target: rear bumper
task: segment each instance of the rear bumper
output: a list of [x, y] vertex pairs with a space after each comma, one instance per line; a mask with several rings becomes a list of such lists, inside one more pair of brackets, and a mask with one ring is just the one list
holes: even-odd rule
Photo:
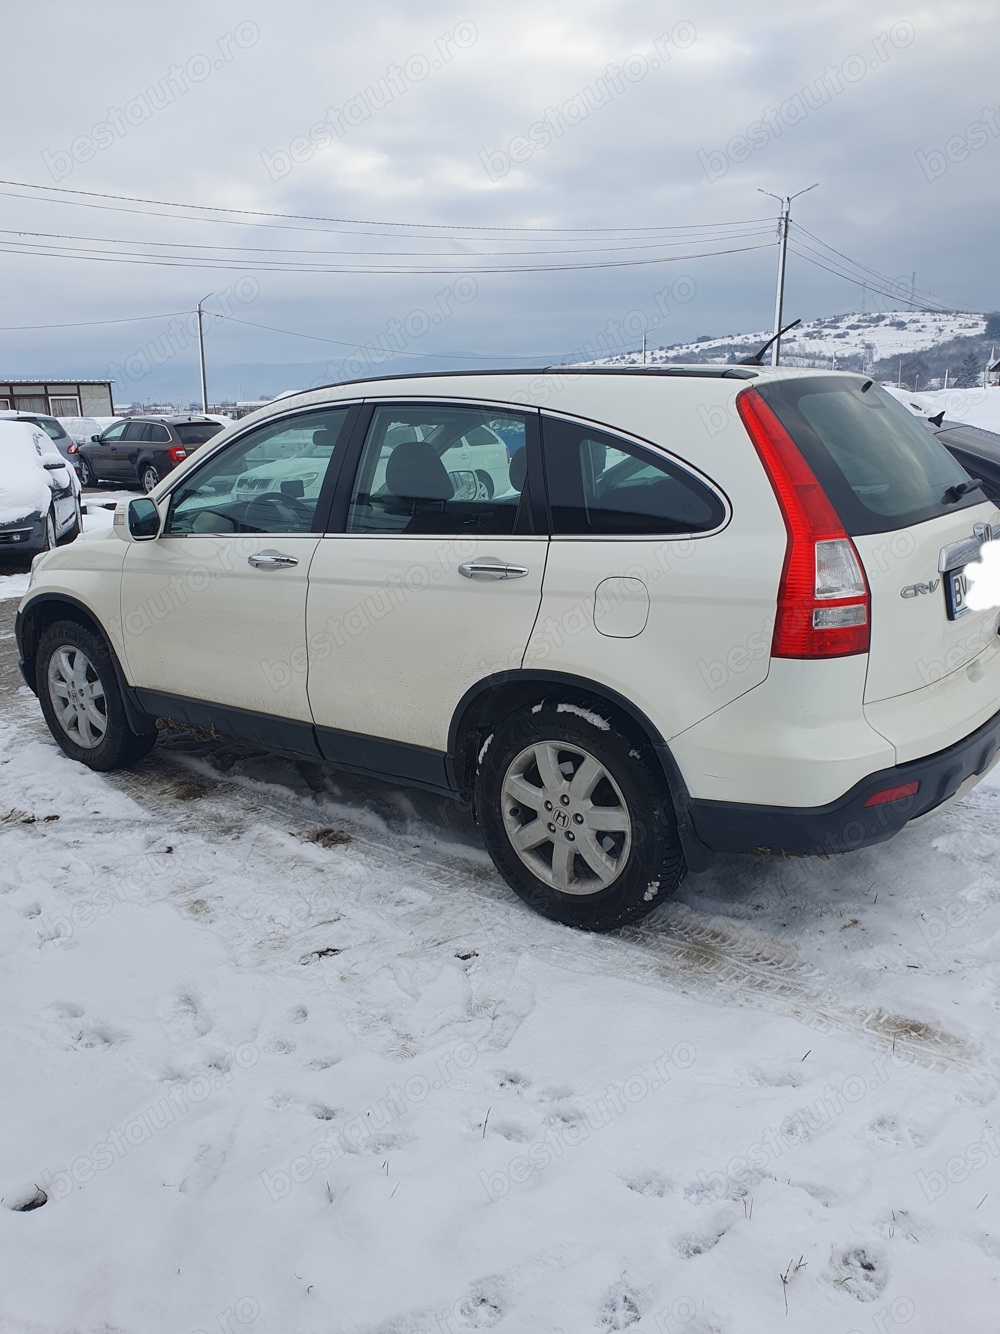
[[[715, 853], [744, 853], [761, 849], [798, 855], [823, 855], [850, 851], [887, 840], [912, 821], [930, 813], [954, 797], [959, 790], [986, 774], [996, 760], [1000, 749], [1000, 712], [972, 733], [940, 752], [870, 774], [851, 788], [845, 795], [826, 805], [807, 809], [692, 799], [685, 813], [697, 842]], [[864, 804], [874, 793], [918, 781], [919, 790], [907, 798], [869, 807]]]

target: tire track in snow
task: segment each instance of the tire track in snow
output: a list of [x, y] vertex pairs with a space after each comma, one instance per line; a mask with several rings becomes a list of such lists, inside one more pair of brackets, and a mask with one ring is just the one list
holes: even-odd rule
[[[480, 942], [487, 933], [493, 957], [485, 960], [495, 991], [511, 976], [522, 953], [574, 970], [601, 971], [606, 975], [747, 1005], [779, 1012], [817, 1031], [838, 1032], [935, 1071], [964, 1070], [978, 1083], [1000, 1084], [994, 1067], [974, 1045], [938, 1025], [835, 998], [825, 974], [800, 959], [794, 947], [725, 919], [707, 918], [681, 903], [666, 903], [653, 921], [609, 936], [589, 938], [585, 952], [564, 946], [564, 932], [521, 908], [491, 866], [457, 845], [446, 862], [426, 851], [412, 852], [400, 844], [414, 844], [414, 835], [388, 831], [381, 841], [373, 837], [363, 807], [352, 813], [350, 803], [315, 790], [308, 797], [248, 778], [220, 773], [209, 751], [186, 755], [163, 753], [164, 766], [211, 780], [204, 815], [214, 815], [215, 794], [252, 792], [254, 809], [245, 813], [257, 824], [268, 816], [276, 833], [288, 834], [290, 825], [329, 820], [332, 808], [352, 841], [337, 852], [378, 864], [396, 881], [400, 870], [417, 885], [430, 884], [447, 895], [447, 906], [438, 901], [425, 910], [411, 908], [404, 914], [410, 942], [402, 957], [416, 958], [445, 945]], [[163, 773], [143, 781], [144, 797], [159, 806], [181, 804], [151, 790]], [[232, 824], [241, 805], [228, 798], [217, 817]], [[133, 796], [135, 774], [117, 779]], [[494, 954], [497, 943], [503, 945], [503, 963]]]

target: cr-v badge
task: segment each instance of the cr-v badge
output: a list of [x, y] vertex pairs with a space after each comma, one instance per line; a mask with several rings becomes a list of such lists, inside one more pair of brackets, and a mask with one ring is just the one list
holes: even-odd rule
[[935, 579], [927, 583], [919, 583], [908, 585], [901, 590], [900, 596], [904, 598], [912, 598], [920, 595], [934, 592], [940, 586], [940, 579]]

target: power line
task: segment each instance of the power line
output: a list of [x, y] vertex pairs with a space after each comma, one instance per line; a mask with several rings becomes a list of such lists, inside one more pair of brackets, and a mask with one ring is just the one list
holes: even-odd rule
[[[569, 353], [539, 354], [461, 354], [457, 353], [441, 354], [422, 351], [411, 352], [401, 349], [392, 349], [385, 355], [426, 357], [449, 360], [482, 360], [495, 362], [507, 359], [552, 360], [559, 357], [573, 355]], [[248, 326], [276, 333], [344, 347], [354, 351], [374, 351], [380, 353], [386, 352], [385, 348], [379, 347], [372, 343], [362, 344], [355, 344], [340, 340], [273, 327], [227, 315], [215, 314], [215, 317]]]
[[[234, 216], [276, 218], [299, 221], [325, 222], [343, 225], [373, 226], [405, 229], [424, 228], [434, 231], [461, 232], [459, 231], [514, 233], [556, 233], [566, 235], [651, 232], [658, 233], [673, 230], [685, 230], [690, 225], [666, 226], [609, 226], [593, 228], [513, 227], [501, 225], [447, 224], [398, 222], [382, 220], [331, 217], [249, 209], [235, 209], [230, 207], [187, 203], [101, 192], [88, 191], [9, 180], [0, 178], [0, 184], [49, 193], [104, 199], [205, 212], [230, 214]], [[732, 223], [701, 224], [707, 226], [728, 226]], [[742, 220], [760, 223], [765, 219]]]
[[[922, 303], [926, 308], [932, 308], [938, 313], [969, 313], [957, 307], [947, 306], [928, 293], [911, 287], [911, 297], [907, 298], [899, 291], [897, 281], [887, 275], [853, 259], [797, 224], [793, 224], [794, 230], [801, 233], [838, 257], [867, 277], [856, 278], [848, 272], [839, 272], [838, 276], [842, 276], [859, 286], [866, 286], [871, 290], [892, 300], [900, 300], [911, 306], [918, 306]], [[887, 291], [873, 286], [872, 277], [891, 289]], [[814, 255], [820, 254], [811, 247], [805, 246]], [[827, 270], [836, 273], [841, 266], [836, 269]], [[800, 254], [803, 259], [808, 257]]]
[[[228, 245], [216, 245], [209, 243], [190, 243], [134, 238], [107, 237], [32, 231], [18, 228], [0, 228], [0, 234], [14, 238], [27, 237], [40, 238], [46, 241], [80, 241], [104, 245], [136, 245], [144, 247], [160, 246], [175, 250], [229, 251], [238, 253], [303, 256], [320, 255], [345, 255], [365, 257], [435, 258], [442, 259], [454, 257], [438, 251], [368, 251]], [[584, 246], [566, 250], [557, 249], [536, 251], [483, 251], [462, 253], [454, 258], [472, 259], [511, 256], [517, 258], [570, 254], [611, 253], [622, 251], [659, 249], [691, 243], [683, 240], [645, 241], [635, 244], [608, 246]], [[748, 239], [770, 234], [769, 230], [755, 229], [694, 239], [708, 242]]]
[[[585, 263], [473, 266], [468, 263], [443, 267], [426, 265], [414, 266], [292, 264], [287, 262], [270, 264], [249, 259], [231, 263], [209, 257], [160, 256], [153, 258], [126, 251], [119, 253], [100, 252], [90, 253], [85, 249], [68, 246], [48, 246], [7, 241], [0, 243], [0, 253], [148, 266], [251, 272], [450, 276], [582, 271], [623, 268], [683, 262], [700, 258], [716, 257], [772, 248], [773, 242], [725, 249], [643, 259], [593, 261]], [[473, 260], [475, 255], [456, 255], [455, 260]]]
[[152, 315], [137, 317], [125, 317], [118, 319], [68, 323], [25, 326], [12, 326], [0, 327], [0, 332], [8, 332], [88, 327], [154, 320], [168, 319], [191, 313], [187, 311], [180, 311], [157, 315]]

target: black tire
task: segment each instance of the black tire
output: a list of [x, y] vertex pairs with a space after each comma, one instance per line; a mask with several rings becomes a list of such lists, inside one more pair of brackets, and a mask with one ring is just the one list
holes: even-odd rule
[[492, 477], [489, 473], [484, 470], [477, 470], [476, 473], [477, 478], [482, 485], [485, 491], [486, 499], [492, 500], [494, 495], [494, 485]]
[[[157, 740], [157, 731], [137, 735], [130, 726], [124, 708], [111, 655], [103, 637], [75, 622], [64, 621], [52, 624], [41, 634], [35, 665], [36, 688], [44, 717], [55, 740], [69, 757], [99, 771], [107, 771], [130, 766], [148, 754]], [[85, 722], [79, 721], [82, 708], [59, 687], [50, 682], [50, 673], [66, 682], [67, 675], [61, 664], [72, 663], [79, 674], [80, 689], [94, 688]], [[68, 723], [61, 720], [55, 702], [61, 696], [77, 713]], [[85, 737], [89, 732], [91, 744], [80, 744]], [[60, 662], [57, 656], [67, 654]]]
[[79, 465], [79, 478], [82, 487], [95, 487], [100, 483], [97, 475], [88, 459], [81, 453]]
[[148, 494], [158, 483], [160, 479], [159, 474], [155, 466], [151, 463], [144, 463], [139, 470], [139, 478], [140, 484], [144, 492]]
[[41, 552], [48, 552], [54, 550], [57, 545], [57, 539], [53, 511], [50, 509], [44, 517], [42, 521], [43, 528]]
[[82, 530], [82, 512], [79, 500], [77, 498], [75, 509], [75, 514], [73, 522], [62, 537], [59, 540], [59, 545], [67, 545], [74, 541], [80, 534]]
[[[601, 702], [560, 707], [555, 699], [516, 712], [497, 727], [481, 759], [476, 780], [476, 810], [488, 851], [508, 885], [532, 908], [554, 921], [592, 931], [607, 931], [641, 919], [672, 894], [687, 874], [668, 785], [647, 741], [629, 733]], [[560, 792], [547, 811], [540, 805], [549, 789], [534, 758], [547, 755], [551, 778], [551, 795]], [[524, 853], [516, 851], [511, 838], [523, 832], [525, 841], [536, 840]], [[588, 791], [587, 773], [594, 774], [596, 766], [603, 774]], [[573, 887], [574, 893], [557, 887], [560, 880]], [[520, 800], [512, 795], [508, 782], [522, 794]], [[589, 771], [582, 770], [585, 758], [593, 762]]]

